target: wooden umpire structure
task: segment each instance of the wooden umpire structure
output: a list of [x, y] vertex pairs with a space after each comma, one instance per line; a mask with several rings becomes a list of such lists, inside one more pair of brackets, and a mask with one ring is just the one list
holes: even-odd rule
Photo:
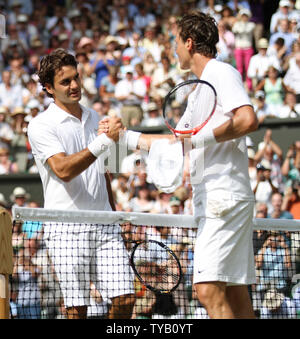
[[7, 210], [0, 208], [0, 319], [9, 319], [9, 304], [10, 298], [9, 281], [9, 277], [12, 273], [13, 269], [13, 260], [12, 237], [12, 220], [11, 216]]

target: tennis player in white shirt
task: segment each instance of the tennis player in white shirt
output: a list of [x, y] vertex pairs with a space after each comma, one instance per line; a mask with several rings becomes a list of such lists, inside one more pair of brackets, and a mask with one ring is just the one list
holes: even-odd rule
[[[215, 87], [217, 94], [217, 107], [214, 115], [206, 126], [195, 136], [183, 135], [179, 137], [190, 152], [191, 164], [191, 174], [193, 181], [193, 193], [194, 215], [198, 223], [198, 232], [195, 248], [194, 271], [194, 284], [200, 302], [206, 309], [210, 318], [255, 318], [247, 286], [256, 282], [252, 239], [253, 233], [252, 223], [254, 203], [254, 197], [250, 185], [245, 135], [257, 129], [258, 123], [249, 98], [245, 90], [239, 73], [228, 64], [220, 62], [215, 59], [217, 51], [215, 47], [218, 41], [218, 31], [215, 21], [209, 16], [197, 11], [193, 11], [183, 16], [178, 23], [178, 30], [176, 38], [176, 49], [181, 69], [189, 69], [200, 79], [208, 81]], [[150, 147], [152, 141], [166, 136], [155, 136], [141, 134], [138, 141], [138, 147]], [[197, 178], [197, 164], [204, 161], [204, 172], [202, 177]], [[197, 127], [197, 112], [194, 112], [193, 121]], [[103, 126], [99, 131], [106, 132], [110, 128]], [[182, 120], [186, 119], [184, 114]]]
[[[81, 85], [75, 58], [62, 49], [59, 49], [42, 58], [38, 75], [41, 83], [48, 96], [52, 97], [54, 101], [47, 110], [31, 121], [28, 128], [28, 135], [34, 157], [42, 180], [44, 195], [44, 207], [50, 209], [79, 210], [99, 210], [110, 211], [114, 209], [109, 180], [104, 168], [104, 154], [113, 143], [118, 141], [121, 124], [120, 119], [111, 119], [110, 124], [110, 132], [97, 137], [97, 130], [99, 119], [97, 113], [80, 105], [81, 93]], [[62, 227], [51, 225], [48, 242], [48, 248], [58, 276], [64, 298], [64, 302], [69, 318], [86, 318], [90, 297], [90, 282], [94, 283], [104, 299], [111, 299], [112, 305], [108, 318], [130, 318], [134, 304], [133, 291], [133, 276], [129, 264], [125, 248], [121, 238], [119, 225], [112, 226], [94, 225], [84, 225], [78, 228]], [[89, 238], [91, 233], [99, 240], [94, 242]], [[78, 246], [78, 242], [86, 249], [81, 252]], [[112, 256], [106, 256], [110, 249]]]

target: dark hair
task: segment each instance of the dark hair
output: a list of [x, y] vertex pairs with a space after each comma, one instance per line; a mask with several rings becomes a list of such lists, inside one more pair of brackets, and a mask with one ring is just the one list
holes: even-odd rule
[[54, 87], [54, 78], [57, 72], [64, 66], [72, 66], [76, 69], [78, 63], [73, 55], [68, 53], [65, 49], [60, 48], [55, 50], [48, 55], [45, 56], [41, 59], [38, 74], [39, 80], [44, 90], [50, 98], [52, 95], [46, 91], [45, 86], [47, 83]]
[[179, 30], [179, 34], [181, 38], [184, 42], [190, 37], [193, 41], [193, 51], [201, 54], [207, 57], [215, 57], [217, 53], [216, 45], [219, 40], [219, 34], [216, 21], [210, 16], [205, 14], [198, 10], [193, 10], [188, 13], [184, 15], [177, 23]]

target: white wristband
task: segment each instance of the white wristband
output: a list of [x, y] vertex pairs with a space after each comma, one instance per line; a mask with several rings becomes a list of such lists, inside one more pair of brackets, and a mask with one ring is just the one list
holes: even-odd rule
[[201, 131], [197, 134], [192, 136], [191, 138], [192, 144], [194, 148], [202, 148], [209, 145], [213, 145], [217, 144], [217, 141], [214, 135], [213, 130], [214, 129], [205, 129], [203, 133], [203, 131]]
[[114, 142], [112, 139], [108, 138], [106, 134], [104, 133], [102, 133], [102, 134], [96, 137], [88, 146], [89, 151], [97, 158], [109, 148]]
[[123, 135], [119, 140], [120, 144], [124, 144], [125, 145], [131, 150], [136, 150], [138, 145], [138, 141], [142, 133], [129, 130], [126, 130]]

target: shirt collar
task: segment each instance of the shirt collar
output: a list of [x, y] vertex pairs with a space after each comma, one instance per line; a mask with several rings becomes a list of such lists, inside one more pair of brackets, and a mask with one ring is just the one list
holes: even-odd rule
[[[54, 103], [51, 103], [48, 108], [51, 112], [51, 117], [57, 121], [57, 123], [61, 123], [66, 120], [69, 119], [77, 121], [79, 120], [74, 116], [68, 113], [64, 110], [62, 109]], [[90, 111], [83, 106], [81, 104], [80, 106], [82, 110], [82, 117], [81, 121], [85, 124], [90, 114]]]

